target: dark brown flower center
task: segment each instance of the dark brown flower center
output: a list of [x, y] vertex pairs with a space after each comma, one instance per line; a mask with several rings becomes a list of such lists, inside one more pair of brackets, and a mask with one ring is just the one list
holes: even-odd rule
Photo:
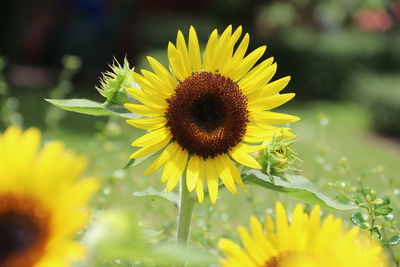
[[0, 266], [18, 267], [34, 265], [42, 255], [48, 236], [48, 227], [49, 221], [48, 214], [43, 212], [42, 208], [37, 206], [37, 202], [30, 198], [12, 195], [0, 195]]
[[207, 132], [212, 132], [219, 128], [224, 123], [226, 116], [226, 108], [222, 105], [222, 100], [217, 95], [209, 94], [201, 97], [194, 102], [191, 111], [190, 109], [190, 114], [195, 123], [202, 129]]
[[173, 140], [190, 153], [206, 158], [224, 154], [239, 143], [246, 131], [246, 127], [248, 119], [247, 99], [242, 93], [237, 84], [230, 79], [219, 74], [215, 74], [207, 72], [194, 73], [194, 74], [179, 84], [171, 98], [167, 100], [169, 104], [166, 112], [167, 124], [173, 136]]
[[0, 262], [5, 259], [10, 255], [17, 252], [21, 252], [27, 249], [34, 244], [38, 237], [39, 231], [38, 227], [30, 218], [19, 214], [7, 213], [9, 214], [2, 214], [0, 218]]

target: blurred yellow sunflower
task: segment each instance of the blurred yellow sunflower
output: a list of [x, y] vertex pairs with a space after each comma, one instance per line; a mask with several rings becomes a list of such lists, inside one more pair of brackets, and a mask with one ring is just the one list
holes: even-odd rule
[[178, 31], [176, 44], [168, 43], [168, 58], [171, 71], [162, 66], [157, 60], [151, 57], [147, 58], [154, 72], [142, 70], [141, 74], [133, 73], [134, 79], [141, 88], [128, 88], [127, 92], [143, 104], [124, 104], [128, 110], [146, 117], [126, 121], [133, 126], [150, 132], [135, 140], [131, 145], [141, 148], [130, 156], [134, 159], [141, 158], [158, 151], [163, 150], [146, 171], [145, 176], [164, 166], [161, 182], [167, 183], [167, 191], [173, 190], [186, 168], [186, 183], [189, 191], [196, 189], [199, 202], [204, 200], [204, 184], [208, 184], [208, 191], [213, 204], [217, 201], [219, 178], [229, 191], [233, 193], [237, 192], [236, 184], [244, 188], [240, 173], [234, 162], [253, 168], [262, 168], [250, 153], [260, 150], [263, 146], [259, 144], [275, 136], [283, 135], [292, 136], [288, 128], [277, 127], [272, 124], [284, 124], [296, 121], [298, 117], [268, 111], [294, 98], [294, 93], [278, 94], [289, 83], [290, 77], [285, 77], [270, 83], [277, 67], [271, 57], [254, 66], [267, 49], [264, 45], [245, 56], [249, 43], [249, 35], [245, 34], [236, 47], [243, 30], [239, 26], [234, 32], [230, 25], [219, 37], [217, 29], [211, 33], [202, 58], [195, 29], [190, 26], [188, 44], [181, 31]]
[[275, 209], [276, 217], [275, 225], [270, 216], [266, 220], [266, 232], [265, 234], [260, 223], [255, 217], [250, 217], [250, 234], [244, 227], [239, 227], [239, 233], [245, 249], [230, 240], [222, 238], [219, 242], [219, 247], [224, 253], [226, 258], [220, 260], [221, 266], [228, 267], [324, 267], [379, 267], [387, 266], [386, 260], [381, 247], [366, 234], [359, 232], [360, 228], [356, 227], [350, 230], [344, 229], [341, 219], [335, 218], [331, 215], [321, 222], [320, 215], [320, 208], [315, 206], [310, 215], [304, 213], [302, 204], [297, 205], [293, 211], [290, 224], [287, 218], [286, 212], [282, 204], [278, 202]]
[[79, 181], [76, 179], [81, 175], [86, 163], [85, 159], [75, 155], [65, 150], [60, 142], [50, 142], [43, 149], [39, 149], [40, 141], [40, 132], [33, 128], [23, 132], [19, 128], [12, 126], [6, 130], [4, 134], [0, 136], [0, 266], [13, 267], [56, 267], [69, 266], [68, 261], [82, 256], [83, 249], [73, 238], [75, 232], [83, 227], [87, 219], [86, 204], [97, 187], [97, 182], [93, 177]]

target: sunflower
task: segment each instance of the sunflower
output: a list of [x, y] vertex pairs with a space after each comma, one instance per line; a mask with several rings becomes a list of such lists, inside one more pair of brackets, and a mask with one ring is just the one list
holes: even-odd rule
[[83, 250], [79, 244], [72, 239], [77, 230], [81, 229], [87, 218], [85, 207], [89, 198], [97, 187], [97, 181], [93, 178], [77, 181], [86, 164], [86, 160], [65, 150], [60, 142], [50, 142], [43, 149], [39, 149], [40, 139], [40, 132], [33, 128], [23, 132], [19, 128], [12, 126], [6, 130], [0, 138], [0, 266], [15, 267], [54, 267], [69, 266], [68, 261], [82, 256]]
[[251, 234], [244, 227], [239, 227], [240, 237], [245, 248], [243, 249], [235, 243], [227, 239], [222, 238], [219, 242], [219, 248], [226, 254], [226, 259], [220, 259], [220, 265], [226, 267], [242, 266], [251, 267], [334, 267], [343, 266], [360, 267], [372, 267], [387, 266], [381, 247], [371, 239], [369, 235], [359, 232], [360, 228], [356, 226], [350, 230], [344, 228], [341, 220], [330, 215], [321, 222], [320, 215], [320, 208], [315, 206], [310, 215], [304, 213], [302, 204], [297, 205], [293, 211], [290, 224], [288, 222], [286, 212], [282, 204], [278, 202], [275, 209], [276, 217], [275, 226], [271, 217], [267, 217], [265, 234], [260, 223], [254, 216], [250, 218]]
[[245, 34], [237, 46], [243, 29], [239, 26], [233, 33], [230, 25], [219, 37], [217, 29], [211, 33], [202, 58], [195, 29], [190, 26], [188, 44], [181, 31], [178, 31], [176, 44], [168, 43], [168, 56], [171, 72], [152, 57], [147, 57], [153, 72], [141, 69], [141, 74], [133, 73], [134, 79], [141, 88], [128, 88], [127, 92], [142, 104], [125, 104], [126, 109], [146, 117], [127, 121], [131, 126], [150, 131], [133, 142], [132, 145], [140, 148], [130, 156], [134, 159], [141, 158], [161, 150], [162, 152], [145, 171], [146, 176], [164, 166], [161, 181], [166, 184], [167, 191], [171, 191], [178, 183], [182, 175], [186, 173], [186, 184], [190, 192], [196, 189], [199, 202], [204, 200], [204, 185], [208, 184], [208, 191], [213, 204], [217, 201], [219, 178], [231, 193], [237, 193], [236, 184], [245, 189], [238, 169], [234, 162], [253, 168], [262, 168], [251, 154], [263, 148], [262, 142], [276, 136], [293, 136], [287, 128], [278, 127], [273, 125], [295, 122], [299, 117], [268, 111], [294, 98], [294, 93], [278, 94], [289, 83], [290, 77], [285, 77], [269, 83], [278, 68], [271, 57], [254, 66], [267, 49], [264, 45], [245, 56], [249, 43], [249, 35]]

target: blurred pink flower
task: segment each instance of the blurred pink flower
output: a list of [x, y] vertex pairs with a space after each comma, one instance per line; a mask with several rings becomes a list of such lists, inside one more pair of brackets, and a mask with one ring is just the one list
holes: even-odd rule
[[382, 31], [386, 31], [392, 28], [393, 27], [393, 23], [392, 19], [388, 13], [384, 10], [375, 10], [363, 9], [356, 13], [354, 18], [357, 25], [357, 26], [363, 30], [368, 31], [375, 31], [373, 32]]

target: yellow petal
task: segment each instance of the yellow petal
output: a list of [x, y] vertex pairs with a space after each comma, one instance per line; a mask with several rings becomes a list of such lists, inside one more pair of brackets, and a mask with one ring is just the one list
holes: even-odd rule
[[215, 29], [211, 34], [207, 43], [204, 54], [204, 58], [203, 67], [205, 71], [212, 71], [211, 69], [213, 57], [213, 53], [218, 40], [218, 31]]
[[127, 88], [126, 91], [133, 97], [142, 103], [150, 107], [152, 107], [156, 109], [166, 108], [167, 106], [166, 98], [161, 96], [156, 97], [153, 95], [149, 95], [145, 93], [146, 92], [141, 89], [135, 88]]
[[177, 35], [176, 46], [177, 51], [180, 56], [181, 60], [182, 60], [184, 69], [185, 69], [185, 72], [189, 77], [192, 72], [190, 60], [188, 51], [184, 37], [181, 31], [179, 30]]
[[249, 112], [249, 120], [258, 123], [277, 124], [281, 124], [292, 123], [298, 121], [300, 118], [296, 116], [285, 114], [273, 112], [266, 111], [262, 111], [256, 110], [258, 111], [253, 111]]
[[258, 91], [265, 86], [265, 85], [272, 77], [273, 73], [275, 73], [276, 68], [276, 64], [274, 64], [275, 68], [270, 65], [274, 62], [272, 57], [265, 60], [259, 64], [247, 73], [238, 83], [239, 86], [245, 95], [247, 95], [251, 92], [255, 90]]
[[170, 131], [165, 126], [164, 128], [158, 129], [145, 134], [137, 139], [131, 143], [131, 146], [135, 146], [142, 147], [151, 145], [162, 140], [166, 140], [166, 139], [170, 140], [172, 137]]
[[[167, 184], [166, 191], [169, 192], [176, 186], [180, 179], [185, 169], [188, 157], [188, 152], [179, 148], [171, 160], [171, 161], [167, 162], [164, 169], [161, 179], [163, 181], [168, 181]], [[183, 188], [184, 191], [187, 188]]]
[[146, 118], [134, 119], [126, 120], [127, 123], [137, 128], [147, 130], [153, 130], [158, 129], [165, 126], [166, 122], [166, 121], [165, 117], [156, 117], [154, 118]]
[[200, 157], [194, 155], [193, 154], [189, 160], [186, 174], [187, 186], [189, 192], [192, 192], [196, 186], [197, 184], [197, 180], [199, 179], [200, 171], [199, 166], [200, 168]]
[[238, 169], [229, 157], [223, 157], [222, 160], [224, 160], [224, 165], [226, 165], [228, 167], [232, 177], [233, 177], [234, 182], [240, 186], [244, 191], [248, 191], [247, 190], [244, 185], [241, 175]]
[[289, 76], [287, 76], [270, 83], [269, 83], [262, 88], [262, 90], [259, 90], [259, 97], [265, 97], [275, 95], [277, 94], [286, 87], [289, 82], [291, 77]]
[[151, 90], [152, 86], [149, 82], [150, 81], [148, 81], [141, 75], [135, 72], [132, 72], [132, 76], [137, 84], [140, 86], [140, 89], [149, 88], [151, 88], [148, 90]]
[[209, 67], [212, 72], [219, 70], [217, 71], [219, 71], [224, 64], [225, 63], [229, 60], [231, 56], [229, 54], [229, 43], [232, 31], [232, 25], [229, 25], [222, 34], [218, 41], [212, 54], [212, 59]]
[[168, 47], [168, 57], [170, 65], [177, 78], [181, 81], [185, 80], [190, 74], [191, 73], [187, 73], [186, 67], [182, 58], [181, 59], [181, 55], [175, 47], [171, 42], [169, 42]]
[[228, 156], [226, 155], [222, 155], [217, 157], [216, 157], [212, 160], [215, 166], [217, 172], [223, 183], [226, 187], [231, 193], [235, 194], [237, 193], [237, 189], [235, 185], [233, 177], [229, 167], [226, 163], [227, 160], [230, 160]]
[[164, 97], [168, 97], [173, 94], [172, 93], [176, 86], [170, 84], [168, 81], [161, 78], [155, 74], [149, 71], [145, 70], [141, 70], [141, 71], [143, 75], [151, 85], [151, 90], [153, 94], [158, 95], [164, 95]]
[[231, 77], [232, 72], [233, 74], [234, 69], [238, 67], [238, 66], [242, 60], [247, 50], [249, 43], [249, 35], [250, 34], [246, 33], [238, 47], [235, 52], [230, 62], [221, 69], [221, 73], [228, 77]]
[[265, 223], [266, 230], [266, 234], [267, 240], [271, 242], [275, 247], [276, 245], [276, 237], [274, 221], [272, 220], [271, 216], [267, 216]]
[[212, 203], [215, 204], [218, 196], [218, 174], [216, 170], [215, 169], [213, 162], [211, 162], [211, 159], [207, 159], [205, 163], [206, 173], [207, 177], [207, 181], [210, 198]]
[[124, 107], [130, 111], [137, 114], [144, 116], [153, 117], [158, 117], [162, 116], [165, 112], [166, 111], [164, 107], [160, 107], [156, 108], [147, 106], [146, 105], [136, 104], [124, 104]]
[[224, 60], [219, 63], [218, 70], [219, 68], [221, 74], [225, 75], [226, 68], [230, 65], [232, 60], [233, 60], [233, 54], [234, 48], [236, 43], [240, 37], [242, 32], [242, 28], [243, 27], [239, 26], [232, 35], [229, 39], [224, 49], [226, 52]]
[[169, 144], [162, 152], [152, 163], [146, 170], [144, 173], [145, 176], [149, 175], [154, 172], [158, 170], [167, 160], [171, 159], [174, 154], [180, 147], [179, 145], [173, 142]]
[[22, 149], [18, 151], [20, 149], [15, 149], [19, 152], [23, 149], [24, 153], [18, 153], [19, 154], [19, 155], [15, 161], [18, 161], [19, 169], [22, 171], [27, 172], [24, 174], [29, 174], [29, 170], [33, 167], [31, 165], [35, 158], [40, 145], [41, 135], [40, 131], [36, 128], [31, 128], [22, 133], [22, 134], [19, 141], [19, 145], [20, 145]]
[[243, 136], [242, 140], [246, 142], [255, 143], [264, 142], [264, 141], [272, 139], [274, 137], [278, 137], [283, 136], [287, 138], [292, 138], [296, 136], [294, 134], [290, 132], [290, 128], [272, 126], [253, 123], [249, 122], [247, 126], [245, 136]]
[[255, 50], [247, 56], [241, 61], [239, 66], [236, 67], [238, 68], [232, 68], [231, 72], [229, 76], [233, 81], [237, 81], [241, 79], [254, 65], [261, 57], [264, 53], [266, 49], [266, 46], [261, 46]]
[[289, 93], [287, 94], [280, 94], [263, 98], [260, 97], [256, 100], [248, 103], [248, 110], [250, 111], [265, 110], [269, 110], [279, 106], [287, 102], [292, 99], [295, 95], [294, 93]]
[[241, 266], [251, 267], [256, 267], [261, 265], [256, 264], [253, 259], [248, 256], [241, 247], [236, 244], [230, 240], [223, 238], [222, 237], [219, 241], [218, 246], [225, 254], [236, 259], [244, 264]]
[[201, 70], [201, 58], [199, 44], [196, 32], [193, 26], [190, 26], [189, 35], [189, 55], [191, 62], [192, 67], [194, 72], [200, 72]]
[[149, 56], [147, 58], [149, 62], [150, 65], [157, 75], [168, 81], [171, 87], [176, 88], [177, 86], [177, 82], [176, 80], [170, 72], [160, 63], [155, 59]]
[[204, 174], [203, 176], [199, 176], [198, 180], [197, 178], [196, 191], [198, 199], [198, 202], [201, 203], [203, 202], [204, 198], [204, 186], [203, 188], [204, 180]]
[[252, 233], [253, 240], [262, 248], [260, 252], [263, 256], [265, 258], [270, 257], [276, 254], [277, 252], [276, 250], [270, 243], [266, 238], [261, 225], [259, 221], [254, 216], [250, 216], [250, 225]]
[[136, 159], [144, 157], [150, 154], [158, 151], [165, 147], [171, 140], [171, 138], [165, 138], [167, 139], [156, 140], [158, 141], [153, 141], [152, 144], [149, 145], [144, 147], [133, 153], [130, 157], [132, 159]]
[[263, 257], [263, 253], [259, 245], [255, 243], [251, 237], [250, 236], [248, 232], [244, 227], [240, 226], [239, 225], [238, 230], [239, 234], [243, 244], [245, 247], [247, 251], [255, 262], [260, 266], [261, 266], [265, 263], [266, 259]]
[[[250, 155], [247, 153], [253, 152], [255, 151], [248, 151], [251, 150], [253, 146], [249, 146], [242, 144], [238, 144], [236, 147], [231, 150], [229, 154], [230, 154], [233, 159], [239, 163], [249, 167], [252, 168], [260, 169], [262, 168], [260, 164]], [[254, 146], [254, 149], [256, 149], [260, 150], [263, 146]]]
[[289, 228], [287, 218], [286, 211], [282, 203], [278, 202], [277, 202], [275, 207], [276, 221], [276, 228], [277, 234], [279, 237], [280, 245], [280, 249], [286, 249], [284, 248], [290, 244], [285, 243], [283, 243], [288, 241], [287, 234], [288, 236], [288, 230]]

